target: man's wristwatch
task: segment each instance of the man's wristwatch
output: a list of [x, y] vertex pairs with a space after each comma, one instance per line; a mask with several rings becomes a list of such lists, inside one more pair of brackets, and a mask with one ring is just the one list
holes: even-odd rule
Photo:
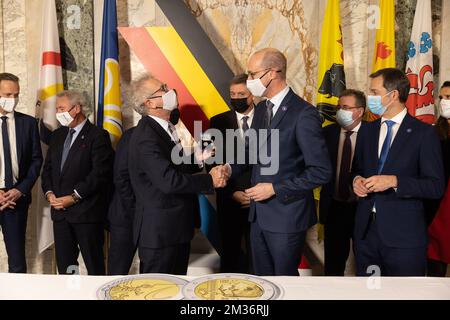
[[75, 192], [71, 194], [71, 196], [75, 204], [78, 203], [81, 199]]

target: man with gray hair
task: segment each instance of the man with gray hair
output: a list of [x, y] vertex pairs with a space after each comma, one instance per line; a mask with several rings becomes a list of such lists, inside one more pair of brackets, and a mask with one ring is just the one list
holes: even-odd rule
[[51, 206], [57, 265], [59, 274], [72, 273], [77, 272], [79, 251], [81, 251], [89, 275], [104, 275], [105, 271], [103, 247], [104, 239], [104, 226], [112, 183], [112, 170], [114, 155], [108, 132], [90, 123], [87, 117], [90, 113], [90, 107], [89, 100], [84, 93], [73, 90], [67, 90], [58, 94], [56, 104], [56, 117], [62, 126], [52, 133], [48, 151], [46, 157], [42, 174], [42, 187], [46, 197]]
[[190, 163], [177, 164], [172, 157], [173, 153], [183, 152], [174, 126], [170, 121], [170, 115], [178, 106], [177, 96], [175, 91], [151, 76], [145, 75], [134, 83], [134, 109], [143, 116], [132, 135], [129, 146], [129, 168], [130, 178], [136, 197], [136, 206], [133, 229], [134, 241], [138, 247], [141, 273], [155, 273], [186, 274], [189, 260], [190, 242], [193, 236], [198, 204], [197, 193], [214, 193], [214, 187], [221, 187], [226, 184], [217, 169], [211, 170], [210, 174], [193, 174], [200, 171], [199, 165]]

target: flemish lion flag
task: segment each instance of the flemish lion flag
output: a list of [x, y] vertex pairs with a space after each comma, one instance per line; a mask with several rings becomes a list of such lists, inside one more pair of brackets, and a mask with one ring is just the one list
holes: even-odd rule
[[[318, 84], [317, 107], [323, 119], [323, 127], [336, 122], [336, 107], [338, 103], [338, 98], [341, 92], [346, 89], [344, 66], [344, 62], [343, 41], [340, 16], [340, 5], [339, 0], [328, 0], [322, 29], [319, 64], [318, 71]], [[318, 239], [323, 240], [323, 226], [318, 224]], [[315, 188], [314, 195], [316, 200], [320, 200], [320, 188]]]
[[344, 59], [342, 35], [340, 16], [340, 7], [339, 0], [328, 0], [322, 29], [319, 64], [318, 69], [318, 84], [317, 107], [324, 121], [323, 124], [325, 126], [335, 122], [336, 108], [338, 101], [338, 97], [342, 91], [346, 88], [344, 66]]

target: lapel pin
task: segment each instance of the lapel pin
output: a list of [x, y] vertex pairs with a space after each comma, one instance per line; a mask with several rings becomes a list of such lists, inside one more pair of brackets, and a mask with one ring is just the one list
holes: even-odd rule
[[406, 131], [408, 132], [406, 133], [411, 133], [412, 131], [411, 127], [410, 129], [409, 127]]
[[282, 109], [282, 111], [287, 111], [287, 107], [285, 106], [283, 106]]

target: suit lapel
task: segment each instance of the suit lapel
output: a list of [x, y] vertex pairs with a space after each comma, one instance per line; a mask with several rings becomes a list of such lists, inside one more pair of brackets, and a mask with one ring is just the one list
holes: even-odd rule
[[332, 164], [334, 169], [335, 168], [337, 167], [337, 160], [339, 144], [340, 139], [341, 129], [339, 125], [335, 125], [335, 128], [333, 128], [332, 138], [330, 152], [331, 153], [330, 155], [333, 162]]
[[378, 164], [379, 158], [378, 154], [379, 144], [379, 138], [381, 123], [381, 119], [377, 119], [373, 124], [371, 131], [369, 135], [369, 146], [370, 154], [369, 159], [371, 159], [371, 166], [373, 174], [376, 174], [378, 170]]
[[166, 144], [171, 151], [175, 144], [172, 140], [169, 135], [161, 126], [161, 125], [152, 118], [150, 116], [146, 116], [144, 119], [156, 132]]
[[227, 129], [230, 128], [234, 130], [235, 130], [239, 129], [238, 119], [236, 113], [234, 111], [230, 111], [229, 115], [228, 116], [228, 122], [226, 126]]
[[384, 172], [386, 168], [388, 168], [397, 157], [397, 155], [404, 147], [407, 142], [413, 131], [413, 127], [411, 121], [412, 117], [408, 114], [407, 114], [402, 122], [392, 143], [384, 166], [382, 172]]
[[[69, 165], [70, 161], [79, 150], [87, 135], [89, 131], [92, 126], [92, 124], [87, 120], [81, 131], [78, 135], [74, 142], [73, 142], [68, 154], [62, 170], [61, 175], [63, 175], [67, 169]], [[62, 157], [62, 152], [63, 148], [61, 150], [61, 154], [60, 161]], [[65, 141], [65, 137], [64, 139], [63, 141]], [[63, 143], [64, 146], [64, 142]]]
[[[287, 113], [290, 107], [289, 102], [293, 95], [293, 93], [292, 89], [289, 89], [289, 91], [285, 98], [284, 98], [277, 111], [271, 122], [269, 130], [267, 134], [267, 138], [265, 142], [261, 143], [260, 146], [261, 148], [268, 141], [271, 135], [273, 129], [276, 129], [279, 125]], [[263, 126], [264, 124], [264, 120], [262, 124]]]
[[16, 142], [16, 148], [17, 154], [18, 164], [20, 164], [22, 155], [22, 149], [24, 137], [24, 123], [23, 119], [19, 114], [15, 112], [14, 115], [15, 120]]

